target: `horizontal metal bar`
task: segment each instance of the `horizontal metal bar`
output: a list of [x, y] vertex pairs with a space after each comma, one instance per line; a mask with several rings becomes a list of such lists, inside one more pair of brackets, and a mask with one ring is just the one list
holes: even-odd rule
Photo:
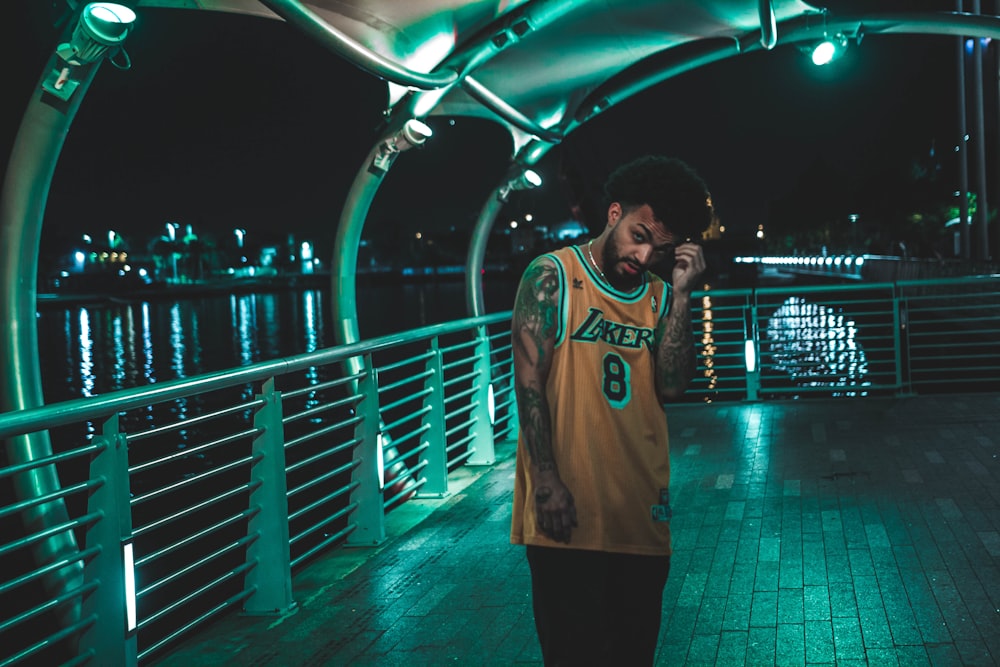
[[251, 456], [247, 456], [190, 477], [185, 478], [178, 482], [173, 483], [142, 495], [134, 497], [130, 502], [133, 507], [171, 492], [194, 484], [229, 471], [238, 467], [252, 464], [255, 459]]
[[395, 428], [404, 423], [411, 421], [428, 413], [432, 410], [431, 406], [423, 406], [419, 409], [415, 410], [408, 414], [392, 422], [381, 427], [381, 432], [390, 432]]
[[494, 408], [494, 415], [498, 420], [500, 416], [500, 413], [509, 407], [515, 404], [516, 400], [511, 392], [510, 398], [504, 399], [506, 400], [496, 402]]
[[449, 453], [458, 448], [470, 442], [475, 439], [476, 435], [475, 433], [471, 433], [452, 444], [446, 447], [446, 452]]
[[422, 362], [423, 362], [435, 355], [435, 351], [429, 350], [396, 362], [389, 363], [378, 367], [379, 373], [385, 373]]
[[5, 632], [24, 622], [50, 611], [66, 603], [82, 597], [98, 588], [100, 581], [90, 581], [62, 594], [48, 599], [42, 603], [17, 615], [0, 622], [0, 633]]
[[239, 486], [207, 499], [173, 514], [159, 519], [151, 523], [133, 529], [133, 535], [138, 536], [143, 535], [151, 531], [196, 512], [201, 509], [212, 505], [242, 493], [251, 492], [256, 488], [260, 486], [259, 482]]
[[127, 434], [127, 442], [131, 444], [150, 439], [154, 437], [168, 433], [191, 428], [210, 421], [214, 421], [224, 417], [245, 412], [264, 405], [265, 403], [262, 399], [256, 398], [246, 402], [199, 415], [160, 426], [152, 427], [141, 432]]
[[207, 450], [227, 445], [240, 440], [253, 437], [261, 433], [263, 429], [255, 428], [250, 428], [195, 446], [189, 447], [169, 455], [129, 467], [129, 474], [135, 474], [159, 467]]
[[153, 582], [137, 591], [135, 596], [139, 599], [148, 594], [153, 592], [188, 573], [193, 571], [214, 560], [232, 551], [240, 548], [258, 539], [258, 536], [244, 536], [239, 539], [224, 546], [185, 566], [158, 580]]
[[341, 517], [351, 513], [358, 507], [359, 503], [355, 502], [347, 505], [339, 511], [299, 532], [289, 539], [289, 545], [292, 546], [302, 539], [311, 535], [323, 529], [332, 522]]
[[315, 554], [326, 549], [331, 545], [345, 538], [357, 529], [357, 524], [349, 523], [344, 529], [330, 536], [323, 541], [291, 560], [291, 567], [294, 568], [311, 558]]
[[190, 593], [161, 608], [154, 613], [140, 621], [137, 626], [140, 631], [157, 620], [214, 588], [220, 584], [240, 575], [249, 570], [256, 564], [252, 563], [242, 563], [242, 564], [191, 591]]
[[[476, 385], [460, 392], [446, 397], [443, 402], [445, 406], [447, 406], [457, 401], [461, 401], [462, 399], [475, 394], [480, 390], [480, 386]], [[455, 412], [471, 409], [478, 405], [478, 400], [465, 403], [463, 408], [457, 408]], [[450, 417], [455, 413], [446, 413], [445, 417], [448, 418]]]
[[292, 399], [315, 392], [336, 388], [357, 380], [361, 374], [326, 381], [296, 389], [281, 391], [282, 399], [285, 400]]
[[[347, 493], [349, 493], [360, 486], [360, 482], [352, 482], [352, 483], [334, 491], [302, 508], [293, 513], [289, 514], [288, 521], [293, 521], [327, 503]], [[328, 521], [333, 517], [329, 517], [324, 521]]]
[[312, 407], [297, 413], [290, 413], [282, 419], [283, 424], [288, 424], [304, 418], [310, 417], [327, 412], [348, 405], [360, 403], [361, 395], [353, 395], [346, 398], [330, 403], [325, 403], [321, 405]]
[[445, 438], [446, 440], [452, 436], [452, 435], [461, 430], [469, 427], [477, 423], [479, 419], [476, 417], [471, 417], [465, 421], [453, 427], [445, 432]]
[[494, 430], [498, 431], [501, 430], [501, 425], [506, 423], [511, 422], [508, 426], [506, 430], [509, 430], [516, 427], [517, 425], [513, 423], [513, 413], [509, 412], [502, 415], [497, 415], [493, 425]]
[[[509, 370], [502, 373], [493, 375], [490, 382], [496, 385], [497, 384], [505, 383], [507, 379], [511, 378], [513, 375], [513, 370]], [[511, 365], [509, 360], [492, 365], [491, 371], [501, 367]]]
[[487, 338], [491, 343], [502, 338], [507, 338], [509, 342], [510, 334], [511, 336], [511, 331], [509, 327], [505, 327], [500, 330], [487, 334]]
[[387, 508], [397, 501], [398, 499], [410, 494], [415, 494], [419, 488], [426, 484], [427, 480], [426, 478], [422, 478], [415, 481], [412, 485], [408, 485], [402, 490], [390, 498], [385, 500], [382, 507]]
[[97, 615], [92, 615], [47, 636], [43, 639], [0, 662], [0, 667], [6, 667], [17, 664], [41, 651], [51, 647], [64, 639], [75, 635], [97, 622]]
[[88, 548], [76, 553], [71, 557], [65, 557], [50, 563], [12, 579], [10, 579], [0, 584], [0, 595], [6, 594], [13, 589], [25, 584], [42, 578], [48, 574], [78, 562], [84, 562], [101, 552], [101, 546], [92, 546]]
[[290, 474], [297, 471], [302, 468], [333, 455], [352, 449], [364, 441], [360, 438], [352, 438], [352, 439], [297, 462], [294, 464], [286, 466], [286, 473]]
[[446, 388], [463, 381], [469, 380], [478, 376], [478, 371], [471, 371], [467, 373], [453, 378], [450, 378], [441, 384]]
[[398, 388], [424, 379], [434, 374], [433, 370], [427, 369], [414, 375], [408, 376], [397, 381], [389, 384], [379, 386], [378, 392], [380, 395], [384, 393]]
[[165, 556], [169, 555], [186, 546], [202, 538], [242, 521], [247, 521], [260, 511], [256, 508], [248, 508], [202, 529], [195, 533], [187, 535], [180, 540], [143, 556], [135, 561], [135, 567], [140, 568]]
[[[323, 482], [352, 470], [360, 465], [362, 461], [351, 461], [333, 470], [327, 471], [322, 475], [294, 488], [287, 491], [286, 497], [290, 499], [299, 493], [309, 489]], [[357, 485], [357, 482], [351, 481], [341, 487], [349, 489]]]
[[[107, 448], [107, 444], [99, 442], [75, 449], [31, 460], [27, 462], [0, 468], [0, 479], [50, 465], [89, 455], [95, 455]], [[6, 416], [0, 413], [0, 421]]]
[[2, 518], [22, 511], [31, 507], [38, 506], [56, 500], [68, 497], [76, 493], [84, 491], [102, 486], [106, 481], [102, 478], [97, 478], [63, 487], [57, 491], [34, 497], [0, 508], [0, 518]]
[[[480, 341], [476, 338], [469, 340], [460, 342], [449, 346], [441, 347], [439, 350], [443, 356], [445, 355], [462, 350], [472, 348], [478, 345]], [[474, 354], [461, 358], [458, 362], [474, 360], [477, 355]]]
[[453, 466], [459, 464], [470, 457], [476, 452], [475, 448], [471, 448], [463, 453], [448, 461], [448, 465]]
[[227, 388], [266, 380], [278, 375], [296, 372], [314, 366], [330, 365], [352, 358], [443, 335], [510, 319], [511, 311], [463, 319], [387, 335], [364, 341], [252, 364], [234, 369], [228, 369], [187, 378], [156, 383], [48, 405], [0, 414], [0, 440], [15, 435], [50, 429], [84, 420], [96, 420], [117, 413]]
[[432, 393], [433, 389], [429, 387], [426, 387], [416, 392], [408, 395], [402, 398], [382, 406], [381, 406], [380, 411], [384, 413], [395, 409], [400, 406], [426, 396]]
[[[97, 651], [92, 648], [90, 648], [85, 651], [76, 655], [70, 660], [59, 665], [59, 667], [75, 667], [78, 665], [85, 665], [95, 658]], [[82, 626], [80, 629], [90, 626], [97, 622], [97, 614], [90, 616], [89, 622]]]
[[[400, 459], [404, 460], [412, 458], [421, 454], [425, 451], [430, 448], [431, 444], [426, 441], [421, 441], [421, 443], [410, 451], [400, 456]], [[407, 472], [411, 474], [427, 465], [428, 461], [425, 459], [421, 459], [416, 465], [409, 467]]]
[[353, 394], [346, 398], [342, 398], [332, 402], [314, 406], [298, 412], [288, 414], [280, 421], [284, 424], [289, 424], [292, 422], [326, 412], [349, 405], [354, 406], [361, 402], [361, 395], [357, 394]]
[[285, 446], [286, 451], [290, 450], [296, 446], [316, 439], [341, 430], [347, 427], [356, 425], [364, 421], [364, 416], [360, 415], [342, 421], [302, 435], [296, 438], [286, 441]]
[[249, 597], [256, 591], [252, 589], [245, 589], [206, 611], [155, 643], [138, 653], [137, 659], [141, 662], [164, 646], [174, 642], [180, 637], [220, 612]]
[[383, 446], [383, 449], [392, 446], [396, 446], [412, 438], [420, 435], [430, 429], [430, 424], [422, 424], [421, 426], [399, 437], [394, 437], [391, 442]]
[[50, 526], [43, 530], [8, 543], [0, 547], [0, 557], [24, 547], [43, 541], [50, 537], [78, 527], [86, 527], [103, 519], [103, 513], [95, 512], [84, 515], [77, 519], [73, 519]]

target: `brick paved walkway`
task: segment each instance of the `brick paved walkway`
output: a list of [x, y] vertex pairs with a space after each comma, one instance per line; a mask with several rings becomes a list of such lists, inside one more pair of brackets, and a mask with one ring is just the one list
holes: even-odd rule
[[[674, 560], [666, 592], [658, 665], [995, 665], [1000, 658], [1000, 394], [943, 397], [681, 406], [669, 409], [673, 456]], [[444, 501], [418, 501], [391, 514], [390, 540], [376, 551], [340, 550], [309, 566], [294, 578], [299, 610], [283, 619], [229, 617], [157, 663], [164, 665], [484, 665], [541, 664], [530, 607], [529, 582], [523, 550], [507, 544], [513, 469], [509, 446], [494, 468], [461, 474], [455, 484], [465, 487]]]

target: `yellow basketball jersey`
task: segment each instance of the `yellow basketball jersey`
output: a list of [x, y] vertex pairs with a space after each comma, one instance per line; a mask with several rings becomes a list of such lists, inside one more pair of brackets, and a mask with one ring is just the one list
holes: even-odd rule
[[670, 555], [669, 495], [670, 465], [666, 415], [656, 395], [654, 369], [654, 331], [670, 304], [670, 286], [649, 272], [642, 287], [629, 294], [610, 287], [585, 258], [586, 249], [574, 246], [548, 254], [558, 267], [562, 289], [556, 342], [546, 392], [551, 412], [553, 453], [561, 478], [575, 499], [578, 523], [568, 544], [554, 542], [537, 529], [527, 450], [521, 436], [518, 444], [511, 539], [513, 543], [649, 555]]

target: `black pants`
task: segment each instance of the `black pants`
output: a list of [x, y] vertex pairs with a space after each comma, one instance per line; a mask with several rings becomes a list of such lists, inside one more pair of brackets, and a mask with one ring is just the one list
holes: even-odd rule
[[586, 665], [610, 665], [633, 666], [653, 664], [661, 621], [662, 595], [671, 564], [669, 556], [643, 556], [593, 551], [527, 546], [527, 557], [531, 571], [534, 616], [545, 665], [551, 667]]

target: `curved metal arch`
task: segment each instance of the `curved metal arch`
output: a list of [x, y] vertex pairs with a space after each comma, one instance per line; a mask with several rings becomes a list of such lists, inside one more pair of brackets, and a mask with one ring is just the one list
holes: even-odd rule
[[[693, 43], [687, 47], [677, 47], [638, 63], [593, 92], [580, 105], [576, 113], [560, 133], [564, 137], [604, 111], [649, 88], [688, 71], [740, 54], [768, 48], [767, 29], [762, 25], [763, 35], [758, 41], [756, 33], [749, 33], [737, 40], [716, 40], [709, 43]], [[937, 34], [961, 36], [976, 35], [1000, 39], [1000, 17], [954, 12], [832, 18], [820, 23], [813, 14], [783, 22], [774, 33], [775, 44], [788, 45], [820, 38], [826, 33], [848, 33], [853, 36], [883, 34]], [[494, 202], [502, 184], [491, 192], [476, 221], [466, 263], [467, 305], [470, 317], [484, 314], [482, 271], [488, 238], [501, 207]], [[524, 168], [534, 165], [553, 147], [553, 143], [537, 138], [525, 144], [514, 158], [513, 165]], [[680, 48], [684, 51], [679, 57], [676, 51]]]
[[401, 85], [420, 89], [433, 90], [447, 87], [455, 83], [459, 77], [458, 71], [448, 69], [442, 69], [426, 74], [409, 69], [384, 57], [362, 45], [328, 23], [297, 0], [261, 0], [259, 1], [288, 23], [296, 27], [315, 39], [328, 49], [364, 70], [387, 81]]
[[[66, 100], [46, 92], [43, 84], [62, 68], [61, 59], [54, 53], [46, 64], [25, 110], [8, 163], [0, 194], [0, 321], [0, 365], [4, 370], [0, 384], [0, 411], [11, 412], [44, 405], [36, 320], [38, 255], [47, 197], [62, 147], [79, 108], [99, 68], [100, 61], [75, 68], [73, 79], [79, 84]], [[61, 488], [55, 465], [28, 468], [13, 477], [14, 493], [23, 500], [48, 496]], [[52, 457], [53, 449], [49, 433], [45, 431], [8, 438], [5, 443], [8, 462], [14, 466]], [[27, 507], [20, 513], [28, 534], [40, 534], [56, 526], [69, 524], [65, 501], [59, 499]], [[33, 545], [32, 551], [36, 564], [55, 563], [79, 551], [72, 529], [53, 532]], [[48, 573], [43, 580], [44, 589], [54, 598], [83, 584], [83, 563], [77, 562]], [[78, 602], [62, 608], [60, 622], [64, 628], [79, 619], [81, 608]]]
[[[734, 56], [765, 48], [756, 40], [756, 33], [750, 33], [736, 40], [719, 40], [709, 43], [695, 43], [678, 55], [679, 47], [653, 56], [631, 67], [591, 93], [579, 106], [569, 125], [562, 130], [564, 136], [601, 113], [638, 93], [683, 73]], [[974, 35], [1000, 39], [1000, 17], [942, 12], [902, 15], [877, 15], [837, 18], [828, 16], [825, 22], [816, 21], [813, 15], [800, 17], [779, 24], [778, 45], [785, 45], [818, 39], [827, 34], [843, 33], [853, 35], [903, 34]]]

